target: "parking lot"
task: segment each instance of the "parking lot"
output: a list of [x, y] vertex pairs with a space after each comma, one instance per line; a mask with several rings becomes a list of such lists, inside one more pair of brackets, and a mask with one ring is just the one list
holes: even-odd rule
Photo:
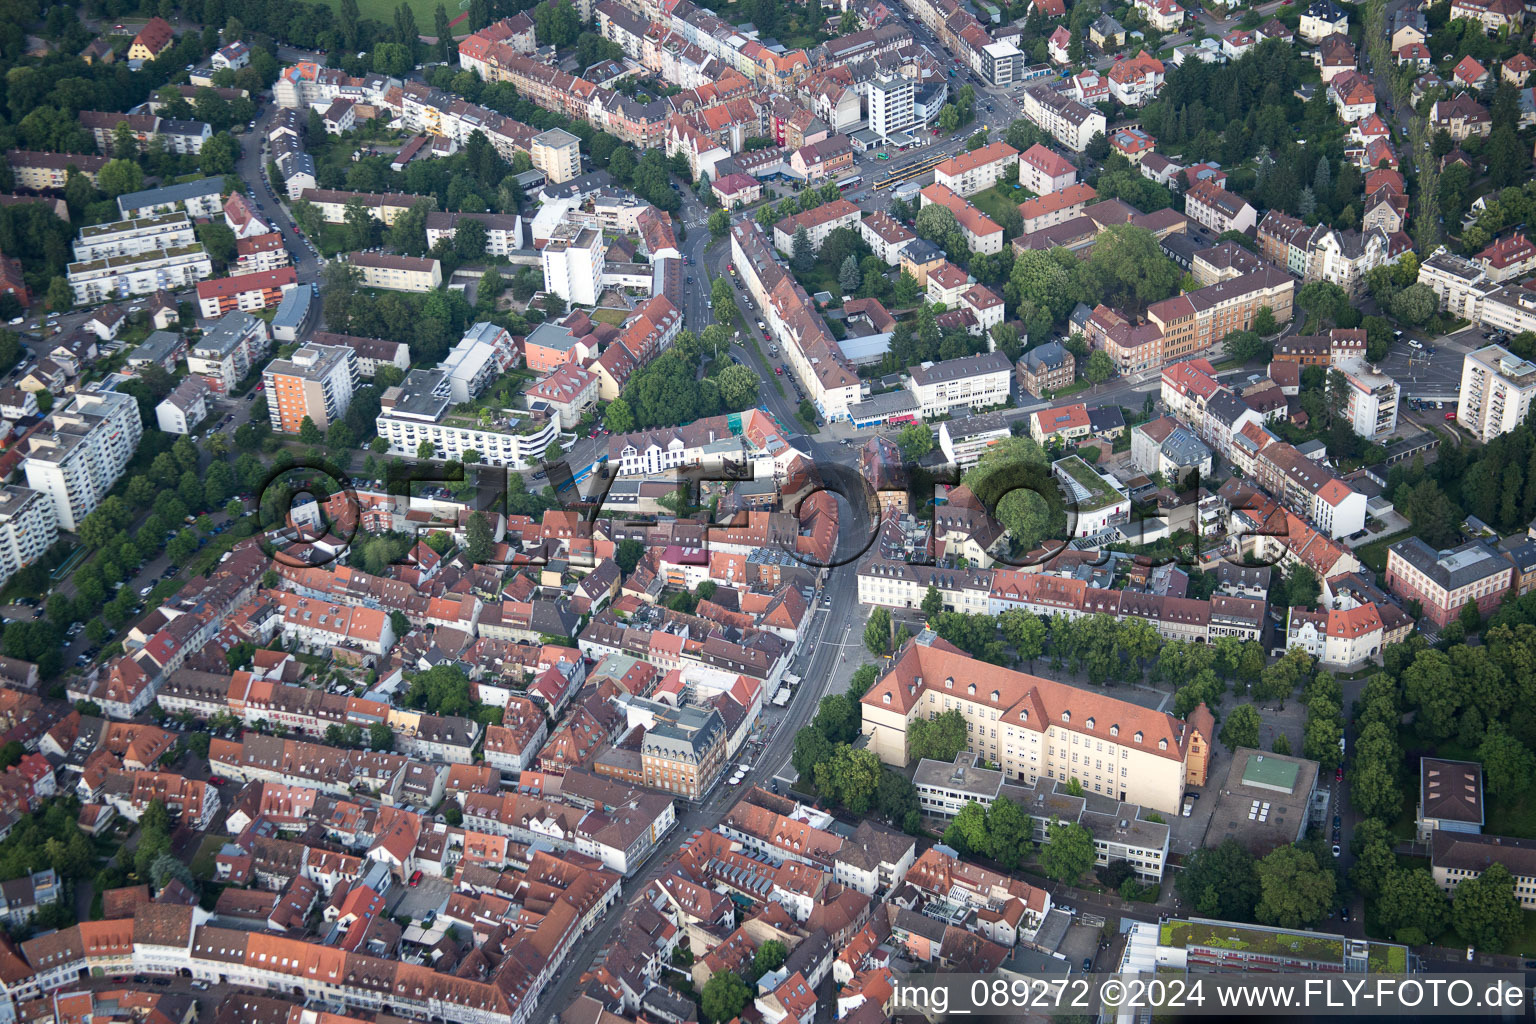
[[453, 883], [448, 879], [424, 875], [416, 886], [405, 885], [396, 887], [394, 891], [398, 896], [388, 910], [390, 916], [398, 918], [402, 917], [419, 922], [430, 912], [442, 910], [453, 891]]

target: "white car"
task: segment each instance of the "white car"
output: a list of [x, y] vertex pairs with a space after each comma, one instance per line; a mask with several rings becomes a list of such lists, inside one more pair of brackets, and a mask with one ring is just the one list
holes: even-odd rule
[[1184, 799], [1181, 812], [1183, 817], [1191, 817], [1192, 811], [1194, 804], [1193, 796], [1186, 795]]
[[1423, 344], [1418, 339], [1410, 338], [1408, 342], [1409, 346], [1414, 349], [1423, 349]]

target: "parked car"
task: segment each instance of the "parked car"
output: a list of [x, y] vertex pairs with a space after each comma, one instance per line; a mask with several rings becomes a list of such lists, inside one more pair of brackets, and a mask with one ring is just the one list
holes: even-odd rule
[[418, 869], [411, 876], [409, 880], [408, 885], [412, 887], [418, 886], [423, 876], [423, 872]]

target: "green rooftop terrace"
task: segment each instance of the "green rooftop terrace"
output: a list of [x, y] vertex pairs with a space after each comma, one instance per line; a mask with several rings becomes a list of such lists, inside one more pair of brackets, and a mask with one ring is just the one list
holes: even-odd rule
[[1305, 932], [1280, 930], [1233, 924], [1211, 924], [1199, 922], [1174, 920], [1162, 924], [1159, 944], [1175, 948], [1207, 948], [1278, 957], [1289, 957], [1313, 962], [1342, 964], [1344, 960], [1344, 944], [1341, 939]]
[[1074, 455], [1060, 460], [1053, 464], [1053, 470], [1060, 476], [1065, 476], [1077, 484], [1082, 490], [1082, 495], [1069, 495], [1075, 502], [1079, 511], [1092, 511], [1112, 505], [1125, 499], [1124, 495], [1107, 482], [1081, 458]]

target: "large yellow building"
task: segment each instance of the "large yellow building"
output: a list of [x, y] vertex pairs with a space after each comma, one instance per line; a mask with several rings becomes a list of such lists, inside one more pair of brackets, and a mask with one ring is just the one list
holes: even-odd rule
[[968, 749], [999, 765], [1007, 778], [1025, 781], [1078, 779], [1084, 790], [1177, 814], [1186, 785], [1205, 785], [1215, 720], [1203, 703], [1183, 722], [1168, 714], [1058, 682], [978, 661], [927, 631], [898, 654], [889, 671], [861, 698], [863, 729], [870, 749], [886, 763], [902, 767], [908, 763], [907, 728], [920, 717], [933, 718], [943, 711], [958, 709], [968, 722]]

